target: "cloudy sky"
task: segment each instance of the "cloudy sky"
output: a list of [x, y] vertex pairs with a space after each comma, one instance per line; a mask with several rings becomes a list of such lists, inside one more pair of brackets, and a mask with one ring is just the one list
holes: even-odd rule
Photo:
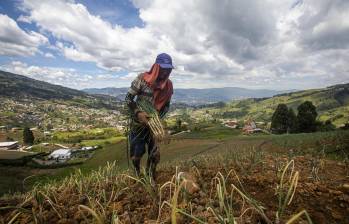
[[222, 0], [218, 1], [210, 0], [69, 0], [0, 0], [0, 69], [61, 85], [79, 89], [95, 87], [123, 87], [128, 86], [136, 74], [148, 70], [153, 63], [158, 53], [166, 52], [172, 56], [175, 67], [171, 75], [175, 88], [201, 88], [234, 86], [251, 88], [286, 89], [301, 89], [323, 87], [339, 83], [349, 83], [349, 0]]

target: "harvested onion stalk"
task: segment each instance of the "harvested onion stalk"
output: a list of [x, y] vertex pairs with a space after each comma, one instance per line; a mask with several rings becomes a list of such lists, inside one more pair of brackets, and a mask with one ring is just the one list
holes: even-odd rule
[[159, 116], [157, 111], [150, 102], [146, 101], [140, 101], [138, 102], [137, 103], [138, 107], [143, 111], [145, 111], [150, 117], [149, 122], [148, 120], [148, 125], [151, 131], [153, 136], [158, 140], [160, 140], [164, 139], [166, 134]]

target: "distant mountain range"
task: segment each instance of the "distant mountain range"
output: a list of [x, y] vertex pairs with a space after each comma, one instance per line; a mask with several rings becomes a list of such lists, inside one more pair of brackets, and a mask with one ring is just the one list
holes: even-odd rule
[[[225, 87], [223, 88], [218, 88], [196, 89], [192, 88], [188, 89], [174, 89], [174, 95], [172, 101], [176, 103], [185, 103], [191, 105], [209, 104], [221, 101], [226, 102], [239, 99], [254, 98], [260, 98], [271, 97], [275, 95], [290, 92], [293, 90], [285, 91], [280, 91], [264, 89], [250, 89], [235, 87]], [[108, 88], [93, 88], [83, 89], [86, 93], [93, 94], [103, 94], [113, 96], [121, 100], [123, 100], [127, 92], [128, 88], [115, 88], [112, 87]]]

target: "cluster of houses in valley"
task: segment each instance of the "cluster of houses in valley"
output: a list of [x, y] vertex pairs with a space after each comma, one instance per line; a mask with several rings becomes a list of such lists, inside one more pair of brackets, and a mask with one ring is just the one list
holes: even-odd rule
[[[243, 121], [235, 119], [219, 119], [220, 123], [226, 127], [234, 129], [241, 129], [243, 134], [250, 134], [264, 132], [268, 132], [268, 123], [260, 121], [261, 122], [257, 122], [250, 118], [248, 118], [244, 120]], [[186, 112], [186, 113], [194, 123], [199, 123], [203, 121], [213, 121], [215, 120], [214, 116], [211, 115], [213, 114], [206, 111], [199, 110], [192, 113]], [[174, 111], [170, 113], [168, 117], [176, 117], [180, 116], [180, 115], [179, 111]]]
[[92, 124], [97, 127], [105, 125], [118, 128], [124, 125], [121, 112], [117, 110], [102, 110], [94, 108], [89, 108], [55, 103], [57, 104], [51, 104], [48, 102], [35, 101], [35, 102], [23, 100], [19, 101], [10, 99], [1, 99], [0, 104], [0, 120], [8, 121], [4, 123], [11, 123], [15, 121], [20, 124], [29, 123], [37, 124], [42, 129], [48, 129], [47, 125], [55, 127], [53, 128], [75, 130], [84, 128]]
[[262, 132], [264, 132], [266, 131], [259, 127], [263, 127], [266, 125], [265, 122], [256, 122], [251, 119], [248, 119], [244, 120], [244, 124], [242, 127], [239, 125], [239, 121], [235, 119], [230, 120], [222, 119], [222, 121], [221, 121], [223, 125], [229, 128], [235, 129], [242, 128], [242, 133], [245, 134], [250, 134]]

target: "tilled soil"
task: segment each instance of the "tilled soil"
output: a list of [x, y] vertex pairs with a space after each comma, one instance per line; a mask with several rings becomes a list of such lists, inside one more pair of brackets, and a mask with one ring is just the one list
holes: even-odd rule
[[[231, 183], [238, 187], [250, 197], [259, 202], [263, 207], [267, 218], [274, 223], [276, 212], [278, 208], [278, 199], [276, 194], [276, 188], [279, 181], [277, 173], [280, 163], [286, 164], [287, 158], [275, 158], [267, 155], [262, 162], [252, 167], [248, 163], [237, 166], [233, 164], [206, 163], [198, 164], [195, 169], [186, 167], [180, 170], [192, 175], [198, 188], [193, 190], [189, 189], [179, 195], [178, 204], [179, 208], [207, 223], [218, 223], [217, 219], [209, 208], [219, 213], [219, 203], [217, 196], [215, 177], [219, 171], [226, 177], [231, 170], [236, 171], [236, 175], [230, 175], [226, 180], [227, 192], [231, 191]], [[295, 171], [299, 171], [299, 181], [293, 201], [288, 205], [280, 223], [287, 221], [291, 216], [305, 209], [309, 214], [313, 222], [317, 224], [328, 223], [349, 223], [349, 180], [345, 166], [339, 162], [328, 160], [322, 160], [319, 171], [315, 177], [312, 173], [311, 162], [313, 157], [307, 156], [294, 157], [295, 165]], [[152, 197], [143, 185], [134, 181], [130, 181], [128, 189], [119, 193], [104, 209], [106, 220], [101, 221], [109, 223], [113, 213], [121, 223], [171, 223], [171, 208], [167, 205], [161, 206], [165, 200], [170, 202], [173, 194], [173, 188], [163, 187], [161, 191], [161, 202], [159, 188], [172, 179], [176, 172], [176, 167], [168, 166], [159, 170], [155, 189], [157, 197]], [[37, 200], [32, 199], [23, 206], [24, 210], [12, 208], [9, 206], [18, 206], [25, 200], [23, 196], [0, 200], [0, 207], [4, 207], [0, 211], [0, 223], [8, 223], [15, 217], [12, 223], [92, 223], [94, 219], [91, 214], [80, 209], [78, 205], [89, 205], [89, 198], [74, 194], [74, 190], [63, 192], [57, 192], [55, 204], [60, 207], [55, 209], [47, 202], [43, 202], [40, 207]], [[248, 202], [243, 206], [243, 202], [238, 194], [234, 193], [233, 199], [234, 203], [232, 212], [237, 219], [238, 223], [266, 223], [263, 217], [249, 208]], [[197, 223], [193, 218], [177, 214], [177, 223]], [[303, 215], [296, 223], [307, 223]], [[34, 212], [41, 215], [35, 219], [30, 212]], [[106, 189], [107, 194], [113, 194]]]

